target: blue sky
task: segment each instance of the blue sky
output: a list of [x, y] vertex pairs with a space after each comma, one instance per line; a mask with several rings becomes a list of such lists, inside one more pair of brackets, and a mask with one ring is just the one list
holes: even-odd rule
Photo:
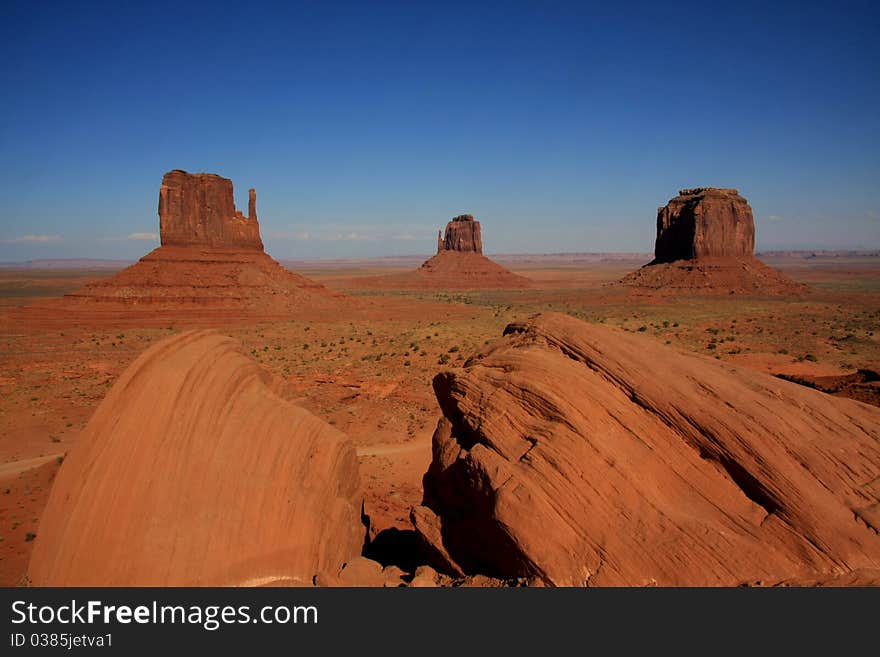
[[511, 3], [269, 3], [111, 3], [84, 8], [71, 3], [4, 2], [0, 11], [0, 72], [4, 89], [0, 112], [0, 261], [68, 257], [136, 258], [156, 245], [158, 188], [164, 172], [174, 168], [219, 173], [235, 182], [237, 205], [246, 210], [247, 188], [256, 187], [263, 238], [272, 256], [295, 258], [429, 253], [439, 228], [454, 215], [469, 211], [482, 221], [487, 252], [648, 251], [653, 248], [655, 211], [684, 186], [735, 186], [753, 204], [760, 248], [880, 248], [880, 10], [870, 3], [787, 4], [747, 3]]

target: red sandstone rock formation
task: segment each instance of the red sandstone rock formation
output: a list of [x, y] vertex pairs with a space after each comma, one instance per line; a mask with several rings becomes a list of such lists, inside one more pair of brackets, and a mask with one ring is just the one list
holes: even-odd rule
[[235, 207], [232, 181], [214, 174], [203, 173], [191, 174], [181, 170], [172, 170], [163, 177], [159, 198], [160, 238], [162, 246], [188, 246], [256, 249], [263, 250], [256, 213], [256, 199], [255, 190], [249, 190], [249, 215], [246, 219]]
[[683, 190], [664, 207], [658, 209], [655, 251], [655, 263], [683, 260], [722, 257], [738, 258], [754, 256], [755, 227], [751, 209], [747, 201], [734, 189], [708, 187]]
[[632, 287], [662, 293], [734, 293], [784, 295], [805, 292], [804, 287], [754, 258], [755, 227], [751, 208], [737, 190], [707, 187], [683, 190], [665, 206], [658, 209], [654, 261], [625, 277], [619, 283]]
[[59, 471], [40, 525], [29, 569], [30, 578], [37, 586], [210, 586], [257, 585], [268, 582], [310, 585], [319, 572], [338, 572], [347, 561], [359, 556], [366, 532], [361, 520], [362, 501], [355, 450], [344, 434], [275, 393], [276, 381], [241, 351], [236, 341], [211, 331], [189, 331], [162, 341], [145, 352], [125, 371], [101, 403]]
[[424, 504], [438, 515], [414, 512], [416, 530], [435, 548], [433, 564], [440, 569], [451, 558], [462, 571], [504, 577], [526, 577], [554, 585], [732, 585], [755, 582], [865, 580], [859, 572], [878, 573], [880, 556], [880, 409], [695, 355], [684, 354], [648, 338], [588, 324], [562, 314], [546, 314], [507, 327], [504, 337], [467, 361], [464, 368], [438, 374], [433, 383], [443, 415], [434, 434], [432, 463], [424, 478]]
[[479, 222], [474, 220], [473, 215], [465, 214], [453, 218], [447, 225], [442, 239], [438, 236], [438, 254], [444, 251], [451, 251], [482, 254], [482, 246], [481, 227]]
[[518, 288], [529, 287], [529, 279], [513, 273], [484, 256], [480, 223], [467, 213], [453, 218], [447, 225], [444, 234], [438, 233], [437, 254], [423, 263], [419, 269], [411, 273], [363, 279], [359, 282], [368, 287], [391, 288], [439, 289]]
[[284, 315], [309, 311], [332, 312], [348, 299], [302, 276], [288, 271], [264, 252], [257, 219], [255, 190], [249, 190], [249, 215], [246, 219], [234, 206], [232, 181], [213, 174], [190, 174], [178, 169], [164, 175], [159, 197], [161, 246], [112, 278], [93, 283], [63, 298], [64, 305], [72, 312], [91, 312], [98, 309], [128, 314], [144, 311], [150, 315], [167, 311], [196, 315], [203, 312]]
[[438, 233], [437, 254], [426, 261], [414, 272], [357, 279], [357, 284], [363, 287], [389, 289], [440, 289], [521, 288], [530, 287], [530, 279], [515, 274], [484, 256], [480, 223], [474, 220], [471, 214], [454, 217], [446, 226], [445, 234]]

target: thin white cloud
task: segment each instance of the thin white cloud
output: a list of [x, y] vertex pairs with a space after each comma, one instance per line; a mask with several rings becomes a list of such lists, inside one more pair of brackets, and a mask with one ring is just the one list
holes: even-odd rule
[[44, 235], [29, 234], [13, 238], [0, 240], [0, 242], [9, 244], [26, 243], [44, 243], [59, 242], [61, 241], [61, 237], [57, 235]]
[[777, 223], [775, 222], [780, 222], [784, 221], [784, 217], [783, 217], [779, 215], [770, 215], [767, 217], [767, 221]]
[[279, 240], [330, 242], [416, 241], [423, 240], [430, 242], [436, 235], [436, 227], [432, 226], [392, 225], [357, 225], [342, 223], [326, 222], [320, 225], [307, 227], [300, 224], [289, 224], [286, 230], [274, 231], [268, 230], [264, 231], [264, 236], [270, 239]]
[[362, 241], [366, 240], [377, 239], [377, 237], [375, 236], [366, 235], [362, 233], [354, 231], [350, 231], [343, 233], [337, 233], [326, 238], [330, 241]]
[[129, 240], [148, 240], [153, 241], [158, 239], [159, 235], [155, 233], [137, 232], [128, 235], [127, 238]]
[[311, 239], [311, 232], [304, 230], [296, 230], [294, 231], [264, 231], [265, 236], [273, 239], [286, 240], [307, 241]]

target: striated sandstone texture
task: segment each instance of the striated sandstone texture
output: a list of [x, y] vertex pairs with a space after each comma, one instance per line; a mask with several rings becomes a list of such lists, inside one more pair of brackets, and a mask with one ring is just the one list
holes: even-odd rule
[[346, 435], [275, 393], [278, 383], [240, 350], [238, 343], [214, 331], [189, 331], [163, 340], [143, 353], [122, 375], [99, 406], [60, 469], [39, 527], [28, 574], [36, 586], [231, 586], [273, 583], [310, 585], [318, 572], [338, 572], [346, 562], [360, 555], [365, 536], [356, 452]]
[[880, 409], [660, 345], [656, 340], [582, 322], [563, 314], [547, 314], [507, 326], [504, 337], [467, 361], [464, 368], [438, 374], [433, 384], [443, 415], [433, 437], [433, 460], [424, 478], [424, 502], [431, 512], [413, 511], [414, 527], [433, 551], [435, 568], [507, 578], [524, 577], [548, 585], [707, 585], [864, 580], [880, 566]]

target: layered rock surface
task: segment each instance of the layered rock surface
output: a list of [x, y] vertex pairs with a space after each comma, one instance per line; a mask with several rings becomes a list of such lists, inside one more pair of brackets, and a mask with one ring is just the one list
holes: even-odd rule
[[735, 585], [743, 583], [817, 582], [877, 573], [880, 560], [880, 409], [660, 345], [655, 340], [589, 324], [562, 314], [548, 314], [506, 327], [504, 337], [467, 361], [464, 368], [438, 374], [433, 383], [443, 414], [433, 438], [433, 461], [424, 478], [424, 503], [431, 511], [413, 513], [415, 527], [434, 548], [435, 568], [451, 560], [460, 571], [503, 577], [526, 577], [550, 585]]
[[108, 279], [98, 281], [64, 297], [70, 305], [123, 307], [148, 311], [185, 308], [195, 311], [200, 309], [235, 310], [284, 314], [304, 308], [326, 307], [333, 308], [344, 300], [343, 295], [331, 291], [315, 281], [288, 270], [261, 250], [226, 250], [163, 246], [144, 256], [137, 263]]
[[37, 586], [231, 586], [269, 583], [310, 584], [319, 572], [337, 572], [360, 553], [366, 532], [361, 520], [362, 500], [355, 449], [344, 434], [275, 393], [279, 383], [245, 355], [235, 341], [212, 331], [190, 331], [166, 339], [147, 350], [124, 372], [95, 412], [59, 472], [41, 520], [29, 570], [31, 580]]
[[679, 260], [672, 262], [646, 265], [626, 275], [618, 284], [632, 288], [635, 294], [670, 296], [683, 294], [716, 295], [788, 296], [804, 294], [807, 290], [806, 286], [791, 279], [781, 272], [753, 258], [705, 258], [697, 260]]
[[510, 288], [524, 288], [530, 285], [529, 279], [513, 273], [480, 253], [451, 251], [442, 251], [424, 263], [416, 272], [415, 286], [420, 286], [441, 289]]

